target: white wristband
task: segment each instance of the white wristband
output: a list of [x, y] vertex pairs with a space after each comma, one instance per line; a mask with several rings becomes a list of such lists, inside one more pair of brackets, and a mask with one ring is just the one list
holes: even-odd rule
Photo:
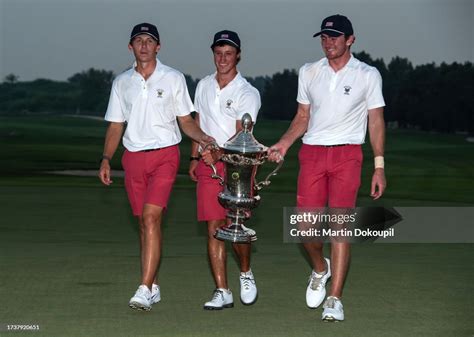
[[376, 156], [374, 159], [374, 164], [375, 168], [380, 168], [384, 169], [384, 157], [382, 156]]

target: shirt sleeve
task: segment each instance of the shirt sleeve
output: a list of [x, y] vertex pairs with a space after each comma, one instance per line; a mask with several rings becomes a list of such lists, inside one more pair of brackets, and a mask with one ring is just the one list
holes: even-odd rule
[[184, 75], [180, 73], [177, 81], [177, 85], [175, 95], [175, 116], [184, 116], [189, 114], [195, 110], [189, 94]]
[[307, 84], [305, 80], [305, 76], [306, 65], [305, 65], [300, 68], [298, 78], [298, 85], [297, 102], [303, 104], [310, 104], [309, 95], [308, 91], [307, 90]]
[[202, 81], [198, 82], [195, 93], [194, 102], [194, 107], [198, 113], [203, 112], [201, 99], [202, 85]]
[[261, 101], [259, 91], [253, 88], [253, 90], [247, 90], [243, 93], [241, 97], [240, 97], [238, 110], [236, 112], [236, 120], [241, 120], [244, 114], [248, 113], [251, 115], [253, 123], [256, 123], [258, 113], [261, 106]]
[[126, 119], [123, 112], [119, 93], [118, 92], [118, 86], [117, 81], [114, 81], [112, 85], [109, 101], [106, 113], [104, 119], [110, 122], [117, 122], [121, 123], [126, 121]]
[[379, 72], [376, 68], [374, 68], [369, 72], [367, 80], [368, 80], [367, 87], [368, 88], [366, 97], [367, 105], [367, 109], [369, 110], [385, 106], [385, 104], [382, 92], [382, 78]]

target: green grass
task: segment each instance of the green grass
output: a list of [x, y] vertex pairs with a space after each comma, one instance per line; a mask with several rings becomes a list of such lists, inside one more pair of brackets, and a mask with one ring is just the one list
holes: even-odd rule
[[[120, 188], [53, 186], [10, 186], [0, 188], [2, 219], [0, 226], [1, 269], [0, 286], [0, 323], [10, 324], [17, 323], [40, 325], [41, 331], [27, 334], [37, 336], [281, 336], [437, 336], [469, 336], [472, 332], [472, 310], [473, 245], [463, 244], [370, 244], [354, 245], [351, 270], [346, 284], [344, 302], [347, 321], [339, 324], [326, 324], [320, 321], [321, 309], [311, 311], [305, 307], [304, 295], [309, 267], [298, 245], [282, 243], [281, 208], [294, 198], [293, 194], [267, 192], [252, 221], [252, 226], [258, 231], [259, 239], [253, 248], [253, 268], [257, 277], [260, 294], [258, 302], [250, 308], [238, 303], [238, 271], [234, 259], [228, 259], [229, 286], [235, 291], [236, 308], [219, 312], [202, 311], [202, 304], [209, 299], [213, 286], [206, 255], [206, 233], [204, 225], [196, 222], [194, 196], [187, 188], [175, 188], [164, 224], [164, 244], [160, 279], [163, 300], [149, 313], [134, 312], [126, 306], [139, 281], [139, 265], [137, 227], [130, 214], [124, 191]], [[0, 336], [18, 336], [23, 334], [3, 332]]]
[[[50, 170], [81, 169], [97, 170], [106, 124], [102, 122], [57, 116], [22, 117], [0, 117], [0, 139], [2, 146], [0, 161], [0, 290], [0, 330], [4, 324], [40, 324], [41, 332], [0, 332], [0, 336], [102, 336], [356, 336], [470, 336], [474, 333], [472, 307], [474, 245], [468, 244], [354, 244], [351, 267], [345, 288], [344, 303], [347, 321], [339, 324], [325, 324], [320, 321], [321, 309], [310, 310], [305, 307], [304, 293], [310, 268], [298, 244], [282, 244], [282, 207], [295, 205], [295, 188], [298, 169], [296, 144], [289, 152], [281, 172], [262, 193], [262, 202], [248, 225], [257, 230], [259, 239], [253, 247], [252, 265], [256, 275], [260, 293], [259, 300], [254, 306], [246, 307], [238, 303], [238, 269], [232, 257], [228, 262], [229, 283], [234, 292], [235, 308], [218, 312], [202, 311], [202, 304], [210, 298], [213, 284], [207, 261], [205, 225], [195, 222], [195, 187], [186, 176], [189, 141], [185, 138], [181, 147], [183, 161], [163, 226], [164, 242], [160, 279], [164, 299], [149, 313], [134, 312], [126, 306], [140, 280], [137, 225], [131, 214], [121, 179], [115, 178], [112, 187], [101, 186], [97, 178], [57, 176], [43, 173]], [[365, 160], [359, 201], [361, 205], [422, 206], [457, 206], [474, 204], [474, 145], [465, 142], [462, 136], [433, 134], [398, 130], [388, 132], [386, 157], [388, 188], [383, 200], [375, 203], [367, 196], [372, 166], [370, 147], [364, 146]], [[257, 124], [255, 136], [262, 143], [271, 146], [286, 129], [289, 123], [262, 121]], [[120, 155], [115, 155], [113, 167], [120, 169]], [[259, 178], [271, 169], [272, 164], [265, 164]]]
[[[474, 205], [474, 144], [465, 141], [464, 136], [454, 135], [433, 134], [415, 131], [389, 130], [387, 135], [386, 154], [386, 172], [388, 187], [385, 196], [376, 204], [395, 206], [430, 205]], [[30, 116], [28, 117], [0, 117], [0, 140], [2, 144], [2, 155], [0, 159], [0, 184], [11, 184], [10, 180], [17, 181], [17, 177], [42, 176], [45, 171], [76, 169], [97, 170], [107, 123], [100, 121], [62, 116]], [[271, 190], [282, 192], [295, 192], [298, 169], [297, 152], [300, 144], [295, 144], [288, 153], [283, 167], [277, 176], [272, 178]], [[273, 145], [289, 126], [289, 122], [261, 121], [255, 127], [255, 136], [262, 144]], [[370, 144], [364, 144], [364, 162], [359, 200], [361, 204], [370, 203], [369, 192], [373, 164]], [[181, 148], [182, 157], [180, 174], [186, 175], [189, 162], [190, 143], [188, 137], [183, 137]], [[258, 178], [263, 179], [275, 165], [267, 162], [260, 170]], [[122, 149], [120, 147], [111, 164], [114, 169], [121, 169], [120, 156]], [[178, 186], [193, 188], [191, 180], [181, 179]], [[79, 184], [84, 180], [69, 178], [74, 182]]]

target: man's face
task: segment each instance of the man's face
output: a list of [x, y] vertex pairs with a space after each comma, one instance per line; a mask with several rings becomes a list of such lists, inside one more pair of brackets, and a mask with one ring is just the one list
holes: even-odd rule
[[133, 38], [133, 39], [129, 45], [129, 49], [133, 52], [137, 62], [149, 62], [154, 60], [160, 48], [160, 46], [157, 41], [147, 34], [141, 34]]
[[345, 35], [341, 35], [337, 37], [332, 37], [326, 34], [321, 34], [321, 45], [324, 53], [329, 60], [333, 60], [341, 57], [345, 54], [350, 52], [349, 49], [355, 38], [351, 35], [346, 41]]
[[224, 45], [222, 46], [216, 46], [213, 51], [214, 57], [214, 61], [216, 69], [219, 74], [226, 74], [234, 71], [237, 65], [240, 54], [235, 47], [228, 45]]

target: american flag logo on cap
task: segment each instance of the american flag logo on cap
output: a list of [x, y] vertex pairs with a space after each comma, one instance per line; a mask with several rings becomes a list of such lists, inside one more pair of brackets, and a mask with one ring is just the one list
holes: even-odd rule
[[327, 22], [325, 26], [328, 27], [332, 27], [333, 26], [333, 22]]
[[141, 30], [143, 31], [147, 31], [150, 29], [147, 27], [141, 27]]

